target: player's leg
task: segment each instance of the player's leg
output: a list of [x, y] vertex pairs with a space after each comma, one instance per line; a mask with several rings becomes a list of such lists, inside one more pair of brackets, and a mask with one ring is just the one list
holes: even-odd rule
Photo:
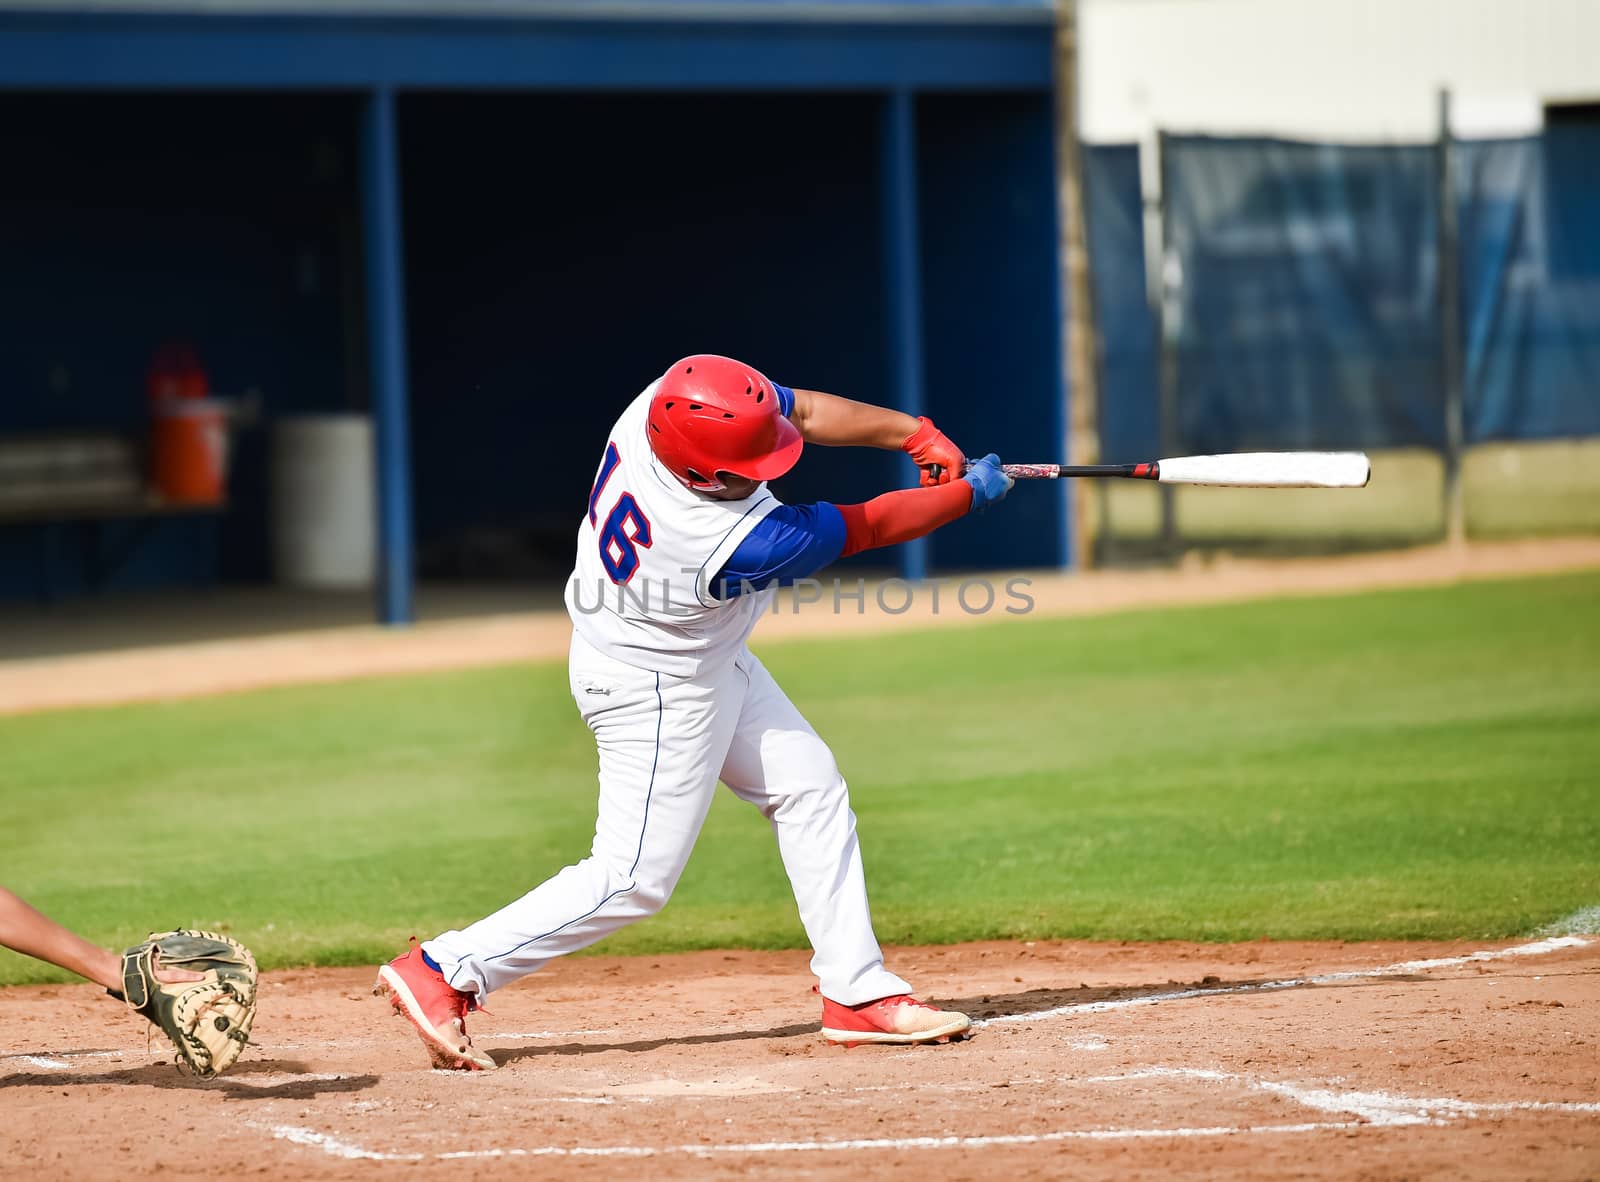
[[721, 674], [688, 679], [659, 676], [604, 658], [575, 636], [570, 667], [573, 693], [583, 717], [594, 733], [599, 754], [600, 786], [598, 817], [590, 856], [563, 870], [526, 895], [462, 930], [446, 932], [381, 968], [376, 990], [416, 1027], [435, 1067], [476, 1070], [494, 1068], [494, 1060], [473, 1046], [465, 1028], [465, 1015], [491, 991], [659, 909], [670, 895], [689, 856], [715, 791], [716, 775], [737, 721], [739, 701], [731, 665]]
[[812, 967], [825, 996], [849, 1005], [909, 991], [907, 982], [886, 970], [872, 926], [860, 849], [846, 784], [831, 752], [754, 655], [746, 652], [737, 663], [749, 681], [738, 724], [721, 777], [742, 798], [757, 806], [771, 822], [804, 926], [814, 949]]
[[669, 898], [687, 862], [713, 796], [718, 773], [738, 719], [741, 678], [732, 668], [686, 680], [647, 672], [602, 657], [580, 641], [574, 641], [571, 688], [598, 745], [600, 790], [598, 816], [591, 854], [502, 909], [460, 931], [447, 932], [423, 946], [453, 987], [480, 996], [659, 910]]
[[803, 923], [815, 952], [811, 963], [824, 999], [824, 1035], [836, 1042], [921, 1042], [962, 1035], [971, 1024], [965, 1015], [919, 1004], [909, 997], [910, 985], [886, 969], [872, 926], [862, 862], [847, 786], [829, 749], [755, 656], [746, 651], [737, 664], [748, 680], [738, 724], [721, 777], [738, 796], [759, 807], [772, 824]]

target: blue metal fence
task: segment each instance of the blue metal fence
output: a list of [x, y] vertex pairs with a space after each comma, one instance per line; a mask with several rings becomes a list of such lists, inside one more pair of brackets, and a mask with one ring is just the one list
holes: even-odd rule
[[1600, 127], [1553, 128], [1540, 138], [1462, 144], [1458, 147], [1455, 183], [1460, 202], [1464, 371], [1467, 440], [1527, 439], [1600, 434]]
[[1156, 455], [1159, 444], [1158, 387], [1156, 325], [1147, 296], [1139, 153], [1137, 145], [1087, 146], [1083, 153], [1086, 209], [1094, 312], [1100, 339], [1101, 409], [1099, 426], [1101, 455], [1115, 462]]
[[[1176, 283], [1176, 437], [1185, 452], [1282, 448], [1444, 446], [1436, 147], [1428, 146], [1350, 146], [1184, 136], [1164, 139], [1162, 169], [1170, 280]], [[1458, 212], [1466, 440], [1473, 441], [1600, 435], [1600, 163], [1600, 126], [1555, 127], [1541, 137], [1456, 144], [1450, 181]], [[1158, 324], [1147, 299], [1137, 149], [1113, 145], [1088, 150], [1086, 167], [1095, 294], [1103, 341], [1102, 452], [1123, 456], [1149, 455], [1158, 440]]]

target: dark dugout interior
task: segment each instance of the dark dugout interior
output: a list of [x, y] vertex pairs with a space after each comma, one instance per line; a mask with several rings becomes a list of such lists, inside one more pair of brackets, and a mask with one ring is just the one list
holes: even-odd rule
[[[622, 405], [679, 356], [698, 351], [737, 355], [782, 383], [893, 402], [886, 329], [877, 95], [413, 95], [401, 104], [417, 521], [424, 574], [483, 574], [509, 565], [561, 576], [607, 429]], [[1000, 450], [1010, 458], [1053, 459], [1060, 445], [1049, 101], [1043, 96], [938, 96], [918, 102], [927, 411], [972, 451]], [[935, 541], [935, 566], [1052, 565], [1061, 557], [1059, 500], [1053, 489], [1021, 489], [998, 522], [963, 522]], [[858, 501], [911, 480], [910, 464], [889, 454], [813, 447], [775, 490], [785, 501]], [[890, 557], [863, 555], [860, 565], [889, 567]]]
[[0, 436], [109, 431], [139, 435], [150, 421], [144, 378], [154, 351], [168, 340], [192, 343], [218, 395], [258, 394], [262, 422], [235, 435], [226, 514], [0, 527], [0, 597], [65, 596], [85, 590], [78, 533], [98, 528], [102, 547], [126, 556], [107, 576], [111, 589], [268, 579], [267, 423], [280, 414], [363, 408], [366, 402], [355, 143], [357, 99], [349, 95], [88, 94], [0, 95], [0, 147], [5, 159], [0, 205]]
[[[879, 94], [418, 94], [400, 99], [415, 523], [423, 578], [560, 578], [608, 426], [622, 405], [680, 354], [708, 350], [740, 356], [782, 382], [892, 403], [879, 174]], [[0, 140], [9, 161], [0, 195], [0, 434], [142, 428], [149, 416], [143, 378], [154, 349], [169, 339], [193, 342], [218, 394], [258, 393], [260, 421], [236, 434], [226, 514], [98, 525], [127, 558], [107, 579], [109, 589], [270, 580], [268, 437], [276, 416], [368, 407], [355, 96], [296, 94], [97, 94], [0, 96]], [[1045, 94], [921, 96], [917, 104], [927, 412], [969, 450], [1023, 460], [1056, 459], [1060, 444], [1049, 100]], [[935, 569], [1056, 564], [1063, 555], [1058, 490], [1021, 488], [991, 520], [961, 522], [933, 540]], [[785, 500], [860, 500], [913, 479], [908, 462], [890, 454], [813, 448], [776, 490]], [[0, 598], [83, 591], [64, 525], [0, 528]], [[881, 553], [857, 561], [882, 570], [895, 562]]]

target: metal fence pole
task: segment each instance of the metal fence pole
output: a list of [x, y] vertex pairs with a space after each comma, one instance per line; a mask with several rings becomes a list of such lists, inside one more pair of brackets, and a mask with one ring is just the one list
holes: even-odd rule
[[1451, 93], [1447, 88], [1439, 91], [1437, 169], [1438, 272], [1440, 332], [1440, 374], [1443, 404], [1444, 517], [1446, 542], [1460, 546], [1466, 539], [1462, 485], [1462, 464], [1464, 445], [1464, 403], [1460, 292], [1460, 253], [1458, 213], [1454, 179], [1455, 156], [1451, 126]]
[[[1078, 127], [1078, 44], [1075, 0], [1057, 0], [1054, 72], [1059, 277], [1058, 298], [1066, 304], [1061, 336], [1066, 345], [1063, 376], [1067, 423], [1063, 451], [1069, 464], [1099, 463], [1100, 396], [1087, 229], [1082, 147]], [[1087, 569], [1094, 564], [1096, 539], [1095, 503], [1099, 501], [1093, 481], [1067, 481], [1065, 564], [1077, 570]]]
[[[1170, 155], [1167, 132], [1159, 132], [1156, 137], [1156, 164], [1159, 238], [1155, 246], [1159, 267], [1157, 276], [1158, 371], [1158, 426], [1160, 453], [1165, 457], [1179, 454], [1178, 344], [1180, 339], [1182, 310], [1181, 287], [1183, 281], [1181, 261], [1172, 240]], [[1161, 543], [1167, 553], [1176, 552], [1179, 543], [1173, 486], [1161, 484]]]

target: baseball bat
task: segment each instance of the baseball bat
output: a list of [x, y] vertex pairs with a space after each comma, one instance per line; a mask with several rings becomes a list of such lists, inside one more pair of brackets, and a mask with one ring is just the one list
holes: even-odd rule
[[1129, 478], [1151, 480], [1163, 483], [1242, 487], [1279, 487], [1360, 488], [1369, 484], [1371, 469], [1369, 457], [1359, 452], [1257, 452], [1179, 457], [1129, 464], [1062, 465], [1058, 464], [1002, 464], [1003, 471], [1015, 479], [1050, 479], [1076, 477]]

